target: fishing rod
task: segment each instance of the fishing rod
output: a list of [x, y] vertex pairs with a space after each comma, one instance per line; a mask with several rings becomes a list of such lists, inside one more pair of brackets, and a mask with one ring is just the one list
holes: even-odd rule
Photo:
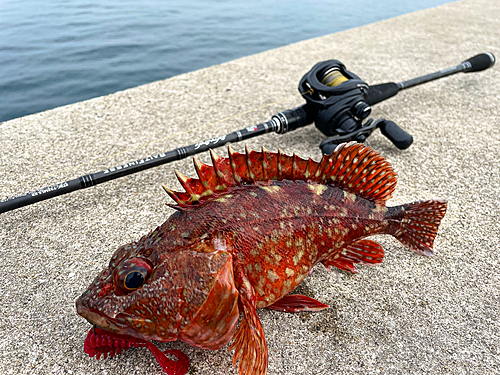
[[330, 154], [338, 144], [349, 141], [363, 142], [377, 127], [398, 149], [405, 149], [411, 145], [413, 138], [395, 123], [384, 119], [363, 121], [371, 114], [371, 106], [395, 95], [401, 90], [457, 73], [462, 72], [466, 73], [482, 71], [494, 65], [496, 59], [492, 53], [487, 52], [475, 56], [453, 67], [399, 83], [392, 82], [370, 86], [353, 73], [349, 72], [339, 60], [328, 60], [315, 65], [299, 82], [299, 91], [306, 101], [304, 105], [277, 113], [268, 121], [224, 135], [173, 150], [146, 157], [98, 172], [89, 174], [64, 182], [0, 201], [0, 213], [6, 212], [58, 196], [97, 185], [105, 182], [188, 157], [231, 143], [238, 142], [271, 132], [283, 134], [314, 123], [325, 136], [332, 136], [321, 143], [320, 147], [325, 154]]

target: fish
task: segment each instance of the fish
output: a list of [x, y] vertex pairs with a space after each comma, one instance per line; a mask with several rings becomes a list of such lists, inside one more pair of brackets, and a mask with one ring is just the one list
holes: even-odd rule
[[[233, 364], [241, 375], [266, 375], [268, 365], [268, 350], [264, 331], [256, 309], [265, 308], [286, 312], [317, 311], [330, 307], [308, 296], [296, 295], [292, 293], [319, 262], [329, 270], [335, 268], [352, 273], [359, 272], [354, 264], [379, 265], [385, 256], [380, 244], [366, 237], [378, 234], [388, 234], [398, 239], [407, 249], [426, 256], [433, 256], [433, 244], [447, 207], [446, 200], [426, 200], [387, 208], [386, 203], [395, 190], [397, 175], [388, 161], [376, 151], [360, 143], [351, 142], [339, 145], [331, 155], [326, 155], [318, 162], [281, 152], [258, 151], [248, 150], [241, 154], [228, 147], [228, 159], [210, 150], [212, 166], [193, 159], [198, 178], [190, 178], [176, 171], [177, 178], [185, 191], [180, 192], [164, 187], [176, 204], [168, 204], [176, 210], [164, 223], [138, 240], [117, 249], [106, 267], [76, 302], [77, 312], [90, 323], [102, 338], [106, 345], [96, 345], [96, 339], [87, 337], [86, 350], [91, 356], [103, 353], [115, 354], [113, 341], [124, 342], [123, 347], [152, 345], [151, 341], [169, 342], [179, 340], [198, 348], [216, 350], [230, 343], [229, 350], [234, 351]], [[186, 359], [176, 355], [178, 364], [185, 366]], [[106, 332], [114, 338], [106, 339]]]

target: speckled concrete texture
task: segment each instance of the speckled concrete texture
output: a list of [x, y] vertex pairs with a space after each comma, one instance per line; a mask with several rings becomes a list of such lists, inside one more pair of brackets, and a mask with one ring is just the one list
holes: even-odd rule
[[[500, 72], [498, 64], [492, 69], [476, 74], [460, 74], [410, 89], [373, 108], [373, 117], [393, 120], [414, 136], [414, 144], [406, 151], [397, 150], [381, 134], [374, 134], [367, 142], [390, 160], [400, 177], [391, 205], [429, 198], [446, 198], [450, 205], [435, 243], [436, 255], [429, 259], [409, 252], [389, 236], [377, 237], [387, 254], [379, 268], [359, 267], [359, 274], [352, 275], [339, 271], [328, 272], [319, 265], [297, 290], [332, 306], [323, 312], [290, 314], [266, 310], [259, 311], [269, 346], [269, 374], [500, 374], [499, 198], [500, 194]], [[500, 57], [500, 3], [496, 0], [465, 0], [288, 46], [136, 88], [0, 124], [0, 197], [4, 198], [243, 128], [269, 119], [272, 114], [304, 103], [296, 89], [299, 80], [316, 62], [336, 58], [369, 83], [396, 82], [452, 66], [480, 52], [489, 51]], [[147, 349], [134, 349], [112, 359], [96, 361], [83, 353], [83, 343], [90, 325], [75, 313], [74, 301], [106, 264], [116, 247], [136, 239], [164, 221], [173, 212], [164, 203], [169, 201], [160, 184], [180, 188], [173, 175], [174, 168], [191, 175], [195, 172], [189, 160], [184, 160], [0, 215], [0, 261], [2, 292], [0, 299], [0, 374], [159, 374], [163, 372]], [[282, 136], [270, 134], [248, 141], [249, 147], [283, 151], [317, 159], [322, 135], [312, 126]], [[183, 350], [191, 360], [190, 374], [236, 374], [226, 348], [215, 351], [197, 349], [179, 341], [158, 346]], [[234, 149], [243, 150], [243, 144], [234, 144]]]

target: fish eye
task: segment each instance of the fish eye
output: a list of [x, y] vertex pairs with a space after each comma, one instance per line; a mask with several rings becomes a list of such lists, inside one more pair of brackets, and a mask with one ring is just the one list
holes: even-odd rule
[[130, 271], [125, 278], [124, 283], [125, 288], [131, 290], [136, 289], [142, 286], [144, 284], [147, 274], [146, 276], [143, 272], [137, 271]]
[[128, 293], [137, 289], [143, 286], [151, 274], [153, 268], [150, 263], [150, 262], [143, 258], [129, 258], [124, 261], [116, 268], [114, 278], [115, 276], [115, 284], [119, 290], [124, 293]]

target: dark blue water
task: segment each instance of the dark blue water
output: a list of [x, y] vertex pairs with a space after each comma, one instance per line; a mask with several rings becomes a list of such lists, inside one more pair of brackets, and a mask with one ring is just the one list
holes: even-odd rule
[[443, 4], [450, 0], [291, 0], [287, 1], [258, 0], [254, 1], [230, 0], [185, 0], [176, 2], [155, 0], [132, 1], [128, 0], [0, 0], [0, 122], [10, 119], [129, 88], [306, 39], [339, 31], [406, 13]]

